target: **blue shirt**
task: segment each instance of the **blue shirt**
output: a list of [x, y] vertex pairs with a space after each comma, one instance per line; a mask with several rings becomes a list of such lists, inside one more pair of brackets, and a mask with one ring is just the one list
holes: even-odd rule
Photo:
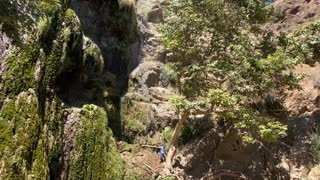
[[163, 146], [160, 146], [160, 154], [164, 154], [165, 152], [165, 150]]
[[266, 7], [267, 6], [269, 6], [273, 3], [270, 1], [269, 1], [265, 2]]

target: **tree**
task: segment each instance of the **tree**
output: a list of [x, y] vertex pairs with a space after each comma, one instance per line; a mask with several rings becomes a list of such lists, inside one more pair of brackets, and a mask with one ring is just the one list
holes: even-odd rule
[[295, 29], [293, 33], [288, 36], [282, 35], [281, 42], [281, 44], [291, 57], [298, 57], [305, 63], [312, 66], [317, 62], [319, 62], [320, 58], [320, 19], [315, 21], [307, 23], [302, 26]]
[[167, 7], [165, 15], [166, 20], [161, 26], [162, 39], [168, 51], [168, 67], [172, 73], [171, 75], [179, 91], [179, 95], [170, 97], [169, 100], [176, 106], [179, 119], [174, 131], [167, 156], [166, 169], [172, 169], [172, 160], [178, 145], [178, 138], [185, 121], [192, 115], [202, 114], [214, 116], [216, 120], [223, 120], [231, 128], [242, 129], [244, 141], [252, 143], [266, 141], [272, 142], [286, 135], [286, 126], [277, 121], [274, 117], [268, 115], [265, 110], [257, 107], [258, 103], [264, 101], [266, 97], [276, 94], [280, 101], [284, 96], [283, 90], [297, 88], [300, 77], [294, 74], [291, 70], [300, 62], [300, 58], [296, 58], [287, 55], [287, 51], [277, 46], [279, 40], [273, 37], [271, 33], [267, 33], [259, 28], [260, 24], [266, 22], [272, 15], [272, 7], [265, 7], [263, 0], [175, 0]]
[[14, 43], [22, 45], [21, 44], [23, 40], [21, 37], [26, 34], [30, 35], [29, 31], [35, 30], [35, 25], [39, 17], [43, 16], [48, 15], [53, 12], [60, 7], [60, 3], [68, 4], [69, 0], [54, 0], [0, 0], [0, 30], [6, 33], [8, 37], [12, 39]]

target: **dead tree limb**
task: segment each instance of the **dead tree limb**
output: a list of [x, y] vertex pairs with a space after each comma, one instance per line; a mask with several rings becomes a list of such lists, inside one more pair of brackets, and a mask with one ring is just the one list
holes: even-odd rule
[[153, 169], [152, 167], [145, 163], [142, 164], [147, 168], [143, 168], [145, 167], [139, 165], [136, 163], [131, 163], [134, 165], [137, 167], [138, 167], [146, 171], [150, 174], [152, 175], [153, 174], [158, 174], [157, 170]]
[[141, 145], [141, 147], [155, 148], [158, 149], [160, 148], [158, 146], [148, 145]]
[[149, 165], [145, 163], [143, 163], [146, 167], [154, 173], [156, 173], [158, 172]]

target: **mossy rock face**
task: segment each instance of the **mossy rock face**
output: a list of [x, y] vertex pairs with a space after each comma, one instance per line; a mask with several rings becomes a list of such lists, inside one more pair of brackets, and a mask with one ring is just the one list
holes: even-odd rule
[[39, 21], [38, 19], [37, 28], [37, 35], [39, 38], [40, 39], [48, 39], [50, 34], [50, 30], [52, 23], [52, 17], [47, 17], [48, 16], [44, 17], [40, 17]]
[[91, 75], [99, 74], [102, 72], [104, 64], [102, 54], [99, 48], [93, 41], [88, 38], [84, 36], [82, 31], [80, 21], [74, 11], [68, 8], [65, 13], [65, 17], [63, 18], [61, 30], [57, 34], [57, 38], [53, 41], [52, 46], [52, 50], [44, 61], [45, 86], [46, 85], [52, 88], [56, 85], [57, 78], [64, 73], [80, 73], [79, 76], [83, 77], [83, 75], [87, 77]]
[[[56, 36], [55, 40], [52, 41], [52, 47], [50, 52], [46, 54], [46, 57], [42, 60], [43, 68], [42, 66], [44, 77], [44, 82], [46, 86], [53, 88], [55, 82], [57, 77], [62, 73], [66, 71], [71, 71], [76, 68], [78, 68], [81, 63], [80, 58], [81, 60], [81, 55], [83, 36], [82, 31], [80, 27], [80, 22], [76, 15], [71, 9], [67, 9], [65, 13], [65, 17], [62, 18], [61, 22], [62, 26], [60, 26]], [[56, 26], [51, 28], [57, 28]]]
[[[71, 75], [77, 80], [81, 78], [82, 73], [88, 77], [88, 83], [80, 80], [78, 84], [84, 91], [96, 91], [83, 104], [91, 103], [92, 97], [100, 96], [103, 100], [103, 93], [105, 89], [105, 80], [103, 75], [104, 61], [100, 48], [91, 40], [83, 35], [81, 24], [75, 12], [70, 9], [65, 10], [61, 9], [47, 17], [42, 17], [37, 25], [37, 31], [28, 41], [25, 47], [13, 50], [7, 59], [7, 64], [0, 87], [0, 101], [1, 105], [0, 110], [0, 179], [58, 179], [62, 177], [61, 172], [63, 168], [63, 156], [68, 152], [64, 152], [65, 139], [65, 113], [67, 108], [62, 103], [67, 103], [60, 95], [57, 89], [60, 78], [67, 81], [63, 83], [71, 83], [68, 78], [64, 79], [60, 77]], [[122, 179], [124, 173], [122, 161], [116, 147], [112, 132], [107, 125], [107, 115], [104, 109], [94, 105], [84, 105], [81, 111], [81, 122], [73, 129], [76, 134], [74, 147], [71, 158], [71, 166], [68, 172], [69, 179]], [[69, 90], [61, 88], [61, 91]], [[103, 102], [98, 104], [104, 106]]]
[[48, 128], [45, 126], [42, 131], [43, 132], [41, 135], [34, 153], [32, 169], [32, 171], [29, 175], [29, 178], [38, 179], [42, 179], [46, 178], [49, 179], [49, 175], [48, 152], [47, 154], [48, 146], [48, 142], [49, 138], [47, 136], [48, 132]]
[[13, 177], [16, 178], [26, 178], [32, 170], [33, 158], [38, 144], [38, 140], [41, 130], [41, 121], [37, 111], [38, 104], [35, 92], [31, 89], [27, 90], [29, 91], [23, 92], [18, 95], [16, 100], [8, 100], [4, 105], [1, 112], [1, 144], [0, 148], [1, 160], [3, 163], [3, 168], [0, 175], [0, 179], [5, 179]]
[[123, 175], [123, 165], [120, 157], [116, 149], [116, 145], [111, 131], [107, 126], [107, 116], [105, 111], [101, 108], [97, 106], [93, 105], [84, 105], [81, 111], [82, 117], [81, 123], [77, 129], [75, 146], [71, 162], [71, 179], [121, 179]]
[[65, 15], [64, 21], [63, 23], [65, 27], [61, 28], [64, 29], [60, 31], [63, 41], [62, 50], [62, 54], [60, 58], [63, 67], [61, 68], [59, 74], [63, 71], [69, 71], [77, 66], [82, 62], [78, 60], [81, 59], [82, 44], [83, 40], [83, 35], [81, 27], [80, 22], [74, 11], [70, 9], [67, 9]]
[[149, 112], [150, 112], [150, 108], [147, 104], [136, 102], [130, 100], [126, 100], [122, 102], [121, 107], [121, 117], [123, 128], [123, 132], [124, 138], [130, 143], [134, 143], [137, 138], [137, 137], [141, 136], [145, 134], [147, 130], [148, 119], [150, 115]]
[[88, 38], [86, 37], [84, 37], [84, 53], [83, 62], [82, 62], [87, 68], [90, 74], [91, 73], [100, 73], [103, 71], [104, 63], [104, 62], [101, 51], [100, 51], [99, 47]]
[[35, 83], [34, 78], [34, 68], [35, 64], [38, 59], [40, 51], [39, 52], [40, 47], [39, 46], [35, 44], [31, 44], [30, 46], [27, 46], [23, 48], [18, 48], [14, 49], [8, 57], [6, 61], [6, 65], [7, 67], [4, 73], [3, 79], [4, 83], [4, 85], [3, 90], [5, 94], [13, 94], [17, 95], [18, 93], [26, 90], [31, 87], [33, 87]]

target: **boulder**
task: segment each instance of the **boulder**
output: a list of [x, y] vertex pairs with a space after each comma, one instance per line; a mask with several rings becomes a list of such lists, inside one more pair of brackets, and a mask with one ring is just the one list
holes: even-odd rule
[[155, 23], [161, 22], [163, 19], [163, 13], [162, 6], [163, 6], [165, 1], [163, 0], [139, 0], [137, 4], [137, 14], [143, 17], [146, 21], [150, 22]]
[[313, 167], [308, 174], [307, 179], [310, 180], [319, 180], [320, 178], [320, 165], [316, 165], [318, 166]]
[[78, 126], [80, 125], [81, 121], [81, 113], [80, 115], [81, 109], [79, 108], [70, 108], [65, 111], [65, 121], [64, 130], [63, 135], [64, 133], [64, 139], [63, 141], [65, 142], [63, 148], [63, 156], [64, 158], [62, 163], [63, 165], [61, 176], [66, 178], [68, 176], [72, 155], [73, 150], [75, 146], [76, 132]]
[[271, 22], [273, 23], [268, 24], [268, 27], [279, 32], [284, 31], [290, 32], [291, 31], [295, 28], [296, 28], [297, 24], [301, 24], [305, 22], [310, 22], [320, 17], [320, 10], [319, 12], [320, 5], [319, 1], [315, 0], [298, 0], [294, 1], [286, 0], [276, 0], [272, 5], [278, 17], [277, 18], [276, 22]]
[[150, 95], [154, 98], [160, 101], [166, 101], [168, 96], [175, 94], [170, 89], [162, 87], [150, 87], [149, 90]]
[[160, 35], [157, 31], [156, 24], [157, 24], [163, 21], [163, 12], [162, 8], [166, 1], [162, 0], [158, 1], [159, 0], [142, 0], [137, 2], [137, 14], [139, 18], [138, 24], [140, 32], [141, 38], [141, 61], [152, 61], [165, 62], [165, 56], [166, 58], [165, 49], [163, 44], [160, 40]]
[[161, 68], [162, 64], [160, 63], [147, 61], [141, 64], [131, 73], [130, 78], [134, 80], [133, 81], [137, 82], [141, 87], [154, 87], [159, 85], [160, 79]]
[[288, 97], [285, 101], [285, 105], [291, 115], [298, 116], [308, 116], [312, 115], [312, 113], [319, 110], [320, 106], [320, 87], [319, 89], [320, 76], [318, 70], [320, 68], [320, 64], [317, 63], [314, 67], [311, 67], [307, 65], [303, 65], [296, 67], [296, 68], [295, 72], [299, 74], [304, 74], [305, 78], [300, 82], [301, 90], [297, 90], [289, 92], [288, 93]]

